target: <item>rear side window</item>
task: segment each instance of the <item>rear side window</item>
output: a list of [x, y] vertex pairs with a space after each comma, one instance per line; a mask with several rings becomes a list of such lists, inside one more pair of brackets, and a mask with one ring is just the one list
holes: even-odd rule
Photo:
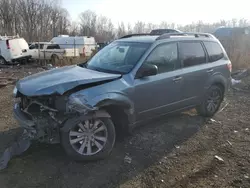
[[[29, 46], [29, 49], [39, 49], [39, 45], [37, 44], [33, 44]], [[43, 49], [44, 44], [40, 44], [40, 49]]]
[[214, 42], [210, 42], [206, 41], [208, 42], [204, 42], [204, 44], [207, 50], [209, 57], [209, 62], [212, 62], [217, 61], [223, 58], [224, 56], [223, 50], [222, 49], [218, 43]]
[[180, 57], [182, 61], [183, 65], [183, 67], [188, 67], [197, 65], [201, 64], [206, 63], [206, 56], [202, 46], [200, 42], [180, 42]]
[[46, 48], [49, 49], [60, 49], [60, 46], [55, 44], [56, 45], [50, 45]]

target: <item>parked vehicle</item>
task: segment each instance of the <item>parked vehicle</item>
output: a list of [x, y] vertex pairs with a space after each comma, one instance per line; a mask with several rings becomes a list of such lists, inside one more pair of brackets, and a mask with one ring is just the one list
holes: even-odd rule
[[61, 48], [68, 49], [68, 48], [75, 49], [79, 49], [79, 52], [81, 56], [85, 56], [88, 57], [92, 55], [93, 51], [95, 51], [97, 47], [97, 45], [94, 37], [82, 36], [76, 36], [60, 35], [62, 36], [55, 37], [50, 41], [53, 43], [58, 44]]
[[97, 47], [98, 51], [100, 50], [109, 44], [108, 42], [104, 42], [102, 43], [97, 43]]
[[28, 54], [29, 46], [28, 48], [28, 43], [24, 40], [26, 39], [21, 38], [18, 36], [0, 36], [0, 64], [13, 63], [18, 62], [27, 61], [32, 57]]
[[14, 96], [20, 99], [21, 103], [15, 103], [14, 114], [19, 123], [31, 134], [31, 138], [50, 143], [61, 143], [68, 155], [77, 160], [90, 160], [103, 158], [110, 153], [116, 140], [117, 132], [124, 132], [139, 124], [153, 118], [174, 112], [195, 108], [200, 115], [207, 117], [211, 117], [217, 112], [230, 84], [231, 63], [224, 49], [218, 40], [212, 34], [194, 33], [183, 33], [179, 35], [173, 34], [165, 34], [158, 36], [138, 36], [129, 35], [113, 42], [101, 50], [86, 63], [72, 66], [68, 66], [29, 76], [19, 81], [14, 90]]
[[61, 49], [61, 47], [57, 44], [55, 44], [47, 42], [35, 42], [37, 43], [32, 43], [29, 47], [29, 52], [32, 57], [32, 59], [37, 59], [50, 60], [55, 61], [59, 59], [74, 57], [78, 57], [79, 55], [79, 50], [77, 49]]

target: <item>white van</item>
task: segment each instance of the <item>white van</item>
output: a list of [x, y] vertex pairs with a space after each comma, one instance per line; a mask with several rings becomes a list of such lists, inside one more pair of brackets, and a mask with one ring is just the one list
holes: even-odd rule
[[75, 36], [61, 35], [57, 36], [59, 37], [55, 37], [51, 40], [51, 44], [52, 43], [58, 44], [61, 48], [66, 49], [70, 49], [75, 48], [79, 49], [79, 52], [81, 56], [85, 56], [87, 57], [91, 56], [94, 50], [96, 50], [97, 46], [94, 37], [80, 36]]
[[17, 37], [19, 36], [0, 36], [0, 64], [12, 63], [17, 62], [28, 61], [31, 57], [32, 56], [28, 53], [29, 49], [28, 43], [22, 38]]

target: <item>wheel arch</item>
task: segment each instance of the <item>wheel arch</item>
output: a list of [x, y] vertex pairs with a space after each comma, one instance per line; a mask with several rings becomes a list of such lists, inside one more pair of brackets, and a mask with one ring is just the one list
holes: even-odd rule
[[53, 58], [58, 58], [60, 57], [56, 54], [52, 54], [51, 56], [51, 60]]
[[7, 62], [5, 58], [1, 55], [0, 54], [0, 58], [4, 59], [5, 62]]
[[220, 74], [215, 74], [217, 75], [213, 75], [209, 81], [207, 85], [208, 87], [206, 89], [210, 88], [212, 85], [215, 85], [219, 87], [223, 90], [223, 94], [224, 94], [228, 87], [228, 82], [226, 78], [222, 75]]
[[[86, 114], [82, 114], [83, 118], [96, 116], [97, 117], [103, 117], [103, 115], [106, 117], [110, 117], [115, 125], [118, 134], [124, 131], [128, 132], [129, 128], [129, 124], [133, 123], [135, 119], [134, 110], [134, 105], [132, 101], [126, 96], [122, 94], [118, 93], [105, 93], [107, 94], [100, 95], [92, 99], [87, 101], [83, 108], [87, 108], [85, 107], [88, 106], [88, 111]], [[70, 120], [72, 121], [66, 121], [66, 122], [63, 127], [62, 130], [66, 131], [70, 129], [71, 125], [74, 124], [74, 120]], [[80, 97], [82, 96], [78, 96], [76, 97]]]

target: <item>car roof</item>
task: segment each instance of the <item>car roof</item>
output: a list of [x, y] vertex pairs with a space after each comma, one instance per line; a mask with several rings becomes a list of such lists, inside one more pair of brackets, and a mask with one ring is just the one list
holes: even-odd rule
[[156, 41], [156, 38], [160, 37], [158, 36], [136, 36], [132, 37], [119, 39], [116, 41], [131, 42], [137, 42], [148, 43], [152, 43]]
[[[218, 41], [215, 37], [210, 34], [202, 33], [200, 33], [201, 36], [197, 36], [200, 35], [196, 33], [191, 33], [191, 35], [180, 35], [172, 33], [165, 33], [167, 34], [159, 35], [150, 35], [142, 34], [141, 36], [136, 34], [134, 35], [136, 36], [130, 35], [126, 36], [115, 41], [132, 42], [151, 43], [157, 42], [162, 43], [160, 42], [175, 41], [186, 41], [190, 40], [195, 41], [193, 40], [202, 41]], [[205, 36], [202, 36], [203, 34]]]
[[183, 36], [177, 36], [169, 38], [159, 40], [155, 40], [160, 36], [136, 36], [138, 37], [133, 37], [121, 39], [116, 40], [116, 41], [127, 42], [132, 42], [149, 43], [153, 43], [157, 41], [160, 43], [162, 42], [171, 41], [186, 41], [190, 40], [195, 41], [195, 40], [200, 41], [216, 41], [218, 40], [211, 38], [201, 37], [195, 38], [197, 37]]

